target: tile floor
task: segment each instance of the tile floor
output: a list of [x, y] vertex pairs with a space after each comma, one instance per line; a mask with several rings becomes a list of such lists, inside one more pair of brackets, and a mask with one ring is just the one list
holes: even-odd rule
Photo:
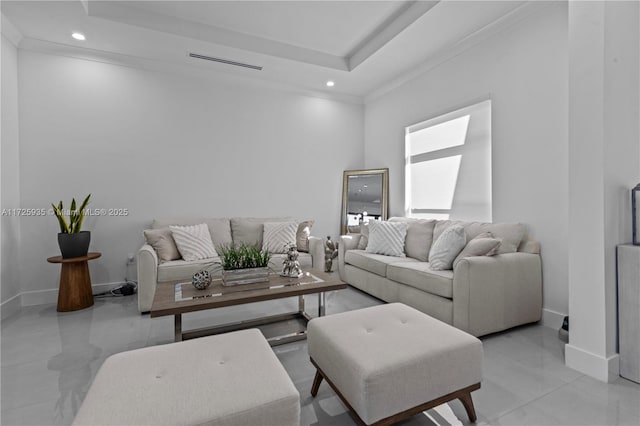
[[[17, 315], [2, 322], [1, 349], [1, 425], [66, 425], [70, 424], [99, 367], [108, 356], [126, 350], [172, 342], [173, 325], [171, 317], [153, 318], [138, 313], [135, 297], [97, 299], [93, 308], [70, 313], [57, 313], [54, 305], [26, 307]], [[554, 330], [537, 325], [530, 325], [483, 338], [485, 356], [482, 388], [473, 394], [479, 425], [640, 425], [640, 385], [620, 378], [615, 383], [605, 384], [566, 368], [563, 361], [563, 345]], [[317, 399], [309, 396], [314, 370], [308, 360], [305, 341], [276, 347], [275, 351], [301, 393], [302, 425], [350, 425], [354, 424], [341, 402], [326, 384], [322, 384]], [[295, 310], [297, 301], [292, 299], [221, 309], [217, 311], [184, 315], [183, 326], [189, 328], [239, 320], [249, 317]], [[443, 425], [468, 423], [463, 407], [457, 400], [401, 423], [408, 425]], [[349, 289], [327, 295], [327, 314], [374, 305], [381, 302], [354, 289]], [[306, 308], [312, 313], [317, 298], [310, 296]]]

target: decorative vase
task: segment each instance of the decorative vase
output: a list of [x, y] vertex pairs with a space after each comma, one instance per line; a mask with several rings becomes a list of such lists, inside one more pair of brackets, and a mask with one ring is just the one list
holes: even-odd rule
[[250, 268], [230, 270], [223, 270], [222, 277], [223, 285], [228, 286], [247, 284], [262, 282], [268, 282], [270, 270], [268, 267], [261, 267], [257, 268]]
[[81, 231], [77, 233], [58, 233], [58, 241], [63, 260], [65, 259], [87, 256], [91, 238], [90, 231]]
[[195, 288], [199, 290], [203, 290], [207, 288], [212, 283], [212, 278], [209, 273], [209, 272], [205, 270], [201, 270], [193, 274], [192, 279], [192, 284]]

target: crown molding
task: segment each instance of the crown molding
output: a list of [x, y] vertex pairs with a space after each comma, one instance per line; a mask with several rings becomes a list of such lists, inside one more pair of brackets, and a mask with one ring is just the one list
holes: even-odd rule
[[4, 14], [1, 14], [1, 24], [0, 26], [2, 35], [16, 47], [18, 47], [20, 43], [24, 38], [22, 34], [12, 22], [7, 18], [6, 18]]

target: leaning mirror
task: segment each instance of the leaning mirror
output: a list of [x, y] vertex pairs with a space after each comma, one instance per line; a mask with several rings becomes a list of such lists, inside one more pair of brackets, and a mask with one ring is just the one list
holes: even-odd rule
[[343, 193], [341, 227], [341, 234], [360, 232], [360, 226], [370, 220], [386, 220], [388, 207], [388, 168], [382, 169], [356, 170], [348, 170], [344, 171], [343, 180]]

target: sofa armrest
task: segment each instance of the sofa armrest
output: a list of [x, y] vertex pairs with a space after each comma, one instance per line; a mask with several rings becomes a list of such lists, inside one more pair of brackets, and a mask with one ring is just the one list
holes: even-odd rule
[[325, 258], [323, 239], [318, 237], [309, 236], [309, 253], [312, 258], [312, 268], [322, 271], [324, 270], [324, 256]]
[[479, 336], [523, 324], [540, 320], [542, 311], [542, 272], [540, 256], [536, 254], [518, 252], [491, 256], [470, 257], [461, 260], [454, 269], [453, 286], [453, 325], [474, 335]]
[[149, 244], [144, 244], [137, 253], [138, 295], [138, 308], [141, 313], [150, 311], [154, 296], [157, 283], [157, 276], [158, 258], [154, 249]]
[[341, 280], [345, 280], [344, 268], [345, 260], [345, 254], [347, 250], [356, 249], [360, 240], [361, 234], [357, 233], [352, 233], [354, 234], [349, 234], [340, 236], [338, 251], [338, 269]]

